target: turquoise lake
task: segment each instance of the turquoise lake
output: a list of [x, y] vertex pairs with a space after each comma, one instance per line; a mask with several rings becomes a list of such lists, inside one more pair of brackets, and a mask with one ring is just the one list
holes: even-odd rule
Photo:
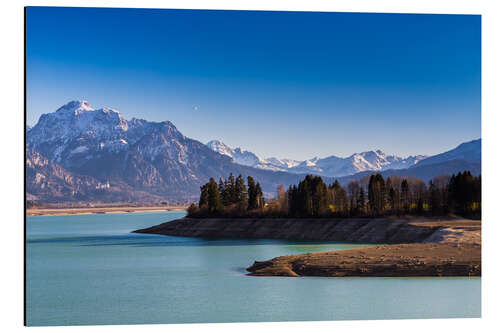
[[353, 248], [363, 246], [358, 244], [298, 242], [273, 240], [211, 240], [153, 235], [131, 234], [132, 230], [147, 227], [184, 216], [184, 212], [157, 212], [153, 213], [138, 213], [27, 217], [26, 300], [27, 324], [31, 326], [119, 324], [235, 322], [425, 318], [479, 317], [481, 313], [481, 278], [327, 278], [249, 277], [244, 270], [256, 260], [263, 260], [282, 255]]

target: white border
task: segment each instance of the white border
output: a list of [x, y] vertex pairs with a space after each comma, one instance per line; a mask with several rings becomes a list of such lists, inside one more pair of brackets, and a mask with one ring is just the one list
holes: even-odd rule
[[499, 151], [499, 102], [500, 86], [497, 79], [500, 75], [499, 64], [500, 17], [496, 1], [422, 0], [407, 1], [397, 0], [346, 0], [341, 2], [308, 0], [304, 1], [289, 0], [245, 1], [173, 1], [133, 0], [41, 1], [4, 1], [0, 10], [1, 38], [2, 47], [0, 64], [1, 92], [0, 135], [2, 163], [1, 172], [2, 234], [0, 242], [2, 259], [0, 302], [1, 326], [12, 331], [25, 329], [36, 330], [53, 330], [86, 331], [91, 327], [23, 328], [23, 164], [23, 54], [23, 7], [27, 5], [56, 6], [74, 6], [156, 8], [231, 9], [326, 11], [481, 14], [483, 37], [483, 92], [482, 111], [483, 163], [483, 294], [482, 319], [406, 320], [378, 321], [346, 321], [324, 322], [216, 324], [109, 326], [91, 326], [94, 332], [107, 332], [111, 330], [130, 332], [135, 330], [188, 332], [201, 330], [211, 332], [253, 331], [257, 330], [301, 332], [305, 330], [324, 331], [372, 332], [403, 331], [407, 332], [438, 331], [471, 332], [493, 331], [498, 324], [500, 290], [498, 286], [500, 282], [498, 248], [500, 233], [497, 194], [500, 188], [498, 179]]

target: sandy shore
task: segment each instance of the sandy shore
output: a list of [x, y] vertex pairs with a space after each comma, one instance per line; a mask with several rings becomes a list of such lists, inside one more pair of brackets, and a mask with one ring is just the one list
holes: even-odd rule
[[468, 236], [475, 229], [476, 236], [480, 238], [480, 221], [456, 219], [441, 220], [437, 219], [421, 218], [406, 219], [400, 218], [347, 218], [341, 219], [315, 218], [226, 218], [186, 218], [188, 217], [139, 230], [134, 231], [139, 233], [160, 234], [172, 236], [210, 238], [242, 238], [265, 239], [278, 239], [324, 241], [352, 242], [382, 244], [405, 243], [415, 243], [427, 241], [439, 242], [451, 237], [464, 237], [463, 230], [469, 231]]
[[333, 251], [291, 256], [278, 257], [268, 261], [256, 262], [247, 269], [252, 276], [288, 276], [292, 277], [307, 276], [337, 277], [350, 276], [361, 277], [365, 276], [386, 277], [465, 276], [481, 276], [481, 246], [470, 244], [450, 244], [418, 243], [383, 246], [377, 246], [360, 249], [339, 251]]
[[44, 216], [67, 215], [99, 214], [120, 213], [147, 212], [159, 212], [179, 210], [184, 210], [188, 207], [176, 206], [170, 206], [172, 207], [164, 206], [162, 207], [158, 206], [144, 206], [140, 207], [134, 206], [113, 206], [111, 207], [103, 207], [69, 208], [33, 208], [27, 209], [27, 216]]
[[328, 277], [351, 276], [390, 276], [394, 277], [425, 276], [481, 276], [481, 221], [456, 218], [411, 218], [407, 219], [391, 218], [316, 219], [272, 218], [184, 218], [133, 232], [175, 236], [213, 238], [245, 238], [264, 239], [268, 238], [281, 239], [370, 243], [375, 245], [367, 248], [279, 257], [256, 263], [246, 269], [254, 276], [321, 276]]
[[480, 221], [462, 220], [458, 221], [417, 222], [416, 225], [431, 227], [440, 227], [423, 242], [410, 244], [382, 245], [358, 249], [339, 251], [334, 251], [277, 257], [267, 261], [257, 262], [247, 268], [249, 275], [258, 276], [288, 276], [292, 277], [309, 276], [335, 277], [350, 276], [360, 277], [367, 276], [392, 277], [458, 276], [481, 276], [481, 230]]

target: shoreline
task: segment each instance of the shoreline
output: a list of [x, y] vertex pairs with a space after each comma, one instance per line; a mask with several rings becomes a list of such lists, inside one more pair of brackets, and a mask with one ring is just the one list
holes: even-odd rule
[[364, 243], [372, 243], [374, 246], [358, 249], [311, 253], [278, 257], [263, 261], [256, 261], [247, 270], [251, 276], [279, 276], [298, 277], [303, 276], [336, 277], [348, 276], [353, 277], [382, 277], [481, 276], [481, 220], [416, 218], [408, 219], [390, 219], [386, 218], [370, 219], [237, 219], [203, 219], [183, 218], [177, 220], [134, 231], [138, 233], [157, 234], [175, 236], [211, 238], [247, 238], [262, 239], [267, 238], [278, 239]]
[[[477, 222], [462, 220], [464, 221], [444, 221], [438, 222], [439, 228], [425, 240], [418, 242], [404, 244], [378, 245], [358, 249], [312, 253], [277, 257], [262, 262], [255, 261], [253, 265], [247, 268], [248, 275], [255, 276], [282, 276], [297, 277], [306, 276], [329, 277], [458, 277], [481, 277], [481, 224]], [[419, 222], [420, 226], [434, 227], [436, 222]]]
[[465, 237], [459, 233], [466, 231], [472, 231], [466, 235], [476, 237], [471, 242], [477, 242], [480, 238], [481, 220], [451, 219], [446, 220], [425, 218], [329, 218], [241, 218], [236, 219], [226, 218], [193, 218], [185, 217], [147, 228], [133, 231], [137, 233], [158, 234], [172, 236], [207, 238], [229, 238], [278, 239], [316, 241], [327, 241], [361, 243], [388, 244], [418, 243], [427, 241], [436, 242], [444, 241], [449, 238]]
[[326, 277], [481, 277], [481, 246], [477, 244], [423, 243], [415, 243], [413, 244], [382, 245], [350, 250], [330, 251], [278, 257], [264, 261], [256, 262], [246, 269], [249, 276], [276, 276], [299, 277], [307, 276]]
[[179, 211], [186, 210], [187, 207], [179, 206], [164, 207], [154, 206], [119, 206], [121, 207], [114, 206], [102, 207], [69, 208], [30, 208], [26, 209], [26, 214], [28, 217], [39, 216], [50, 216], [73, 215], [109, 214], [137, 213], [142, 212], [156, 212]]

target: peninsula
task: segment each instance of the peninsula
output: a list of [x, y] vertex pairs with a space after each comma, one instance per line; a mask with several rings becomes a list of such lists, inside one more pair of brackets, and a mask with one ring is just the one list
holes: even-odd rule
[[[309, 175], [296, 186], [290, 186], [288, 190], [278, 188], [276, 198], [266, 202], [259, 184], [250, 176], [246, 187], [241, 174], [235, 179], [231, 173], [227, 180], [220, 180], [218, 185], [213, 178], [201, 188], [199, 205], [190, 205], [187, 217], [134, 232], [175, 236], [209, 238], [230, 238], [279, 239], [332, 242], [373, 243], [372, 247], [358, 249], [286, 256], [258, 262], [247, 268], [249, 275], [262, 276], [401, 276], [481, 276], [481, 219], [464, 219], [456, 216], [480, 217], [480, 177], [474, 177], [467, 171], [443, 179], [432, 180], [428, 187], [422, 182], [414, 179], [383, 178], [380, 174], [372, 175], [367, 180], [368, 187], [351, 181], [346, 191], [337, 181], [327, 187], [320, 177]], [[365, 197], [365, 186], [367, 190], [368, 202]]]
[[210, 219], [184, 218], [133, 232], [175, 236], [209, 238], [256, 238], [365, 243], [375, 243], [372, 247], [349, 250], [324, 252], [280, 257], [261, 262], [256, 262], [246, 269], [254, 276], [329, 276], [333, 277], [345, 276], [481, 276], [481, 220], [451, 219], [445, 220], [422, 218], [404, 219], [400, 218], [358, 219], [271, 219], [256, 219], [244, 218], [240, 219], [214, 218]]

